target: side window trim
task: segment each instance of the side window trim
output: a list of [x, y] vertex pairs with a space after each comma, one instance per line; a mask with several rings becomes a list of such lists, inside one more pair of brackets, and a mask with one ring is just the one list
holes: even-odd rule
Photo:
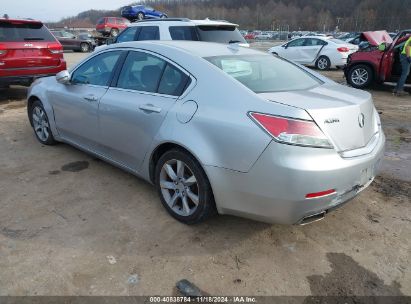
[[114, 68], [112, 73], [106, 85], [102, 86], [103, 85], [99, 85], [80, 83], [72, 83], [72, 85], [81, 86], [101, 87], [105, 88], [109, 88], [113, 80], [113, 78], [119, 66], [120, 61], [122, 65], [123, 62], [125, 61], [121, 59], [124, 55], [124, 53], [128, 53], [127, 52], [121, 49], [120, 50], [116, 49], [111, 49], [113, 50], [109, 50], [102, 52], [101, 52], [91, 57], [86, 60], [79, 63], [70, 73], [70, 82], [72, 82], [73, 77], [76, 71], [82, 66], [91, 60], [100, 55], [110, 52], [118, 52], [118, 51], [122, 52], [119, 57]]

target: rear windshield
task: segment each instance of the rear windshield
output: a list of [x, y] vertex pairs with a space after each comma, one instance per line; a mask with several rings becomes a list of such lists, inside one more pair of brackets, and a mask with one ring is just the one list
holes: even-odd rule
[[217, 26], [203, 25], [205, 26], [197, 26], [197, 31], [199, 36], [199, 40], [208, 42], [227, 43], [247, 43], [237, 28], [234, 26], [223, 25]]
[[322, 82], [301, 68], [282, 59], [269, 55], [244, 55], [240, 56], [226, 56], [206, 57], [207, 60], [244, 85], [256, 93], [275, 92], [283, 91], [304, 90], [320, 85]]
[[7, 22], [0, 22], [0, 42], [16, 42], [35, 41], [39, 41], [52, 42], [56, 40], [53, 36], [43, 24], [37, 23], [28, 23], [14, 24]]

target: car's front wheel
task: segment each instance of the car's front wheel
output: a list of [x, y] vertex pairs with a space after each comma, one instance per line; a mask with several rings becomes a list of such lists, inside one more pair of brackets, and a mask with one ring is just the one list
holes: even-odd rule
[[32, 105], [30, 111], [30, 118], [33, 129], [37, 138], [42, 144], [49, 145], [54, 145], [56, 142], [52, 134], [50, 127], [49, 120], [42, 104], [38, 99]]
[[204, 221], [212, 215], [216, 213], [215, 203], [210, 184], [206, 175], [199, 163], [189, 154], [183, 150], [175, 149], [167, 152], [161, 156], [157, 163], [155, 173], [155, 183], [162, 203], [171, 216], [186, 224], [195, 224]]
[[349, 71], [347, 76], [347, 80], [350, 85], [355, 88], [362, 89], [363, 89], [370, 86], [373, 80], [373, 73], [370, 67], [366, 65], [357, 65], [352, 67]]

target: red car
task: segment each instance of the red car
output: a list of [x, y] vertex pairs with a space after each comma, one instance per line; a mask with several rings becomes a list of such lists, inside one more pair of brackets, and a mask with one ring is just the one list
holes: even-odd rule
[[66, 63], [63, 57], [63, 50], [62, 46], [43, 24], [39, 21], [29, 20], [21, 20], [0, 18], [0, 86], [5, 87], [12, 84], [26, 85], [30, 85], [35, 78], [54, 75], [66, 69]]
[[103, 17], [98, 20], [97, 23], [96, 27], [96, 31], [104, 35], [109, 35], [113, 37], [114, 37], [118, 36], [119, 32], [120, 32], [126, 28], [127, 28], [130, 23], [131, 22], [124, 18], [112, 17]]
[[[360, 50], [350, 55], [348, 59], [347, 64], [344, 71], [347, 81], [352, 87], [362, 89], [368, 87], [374, 83], [397, 82], [401, 74], [401, 65], [399, 60], [400, 54], [406, 41], [411, 35], [411, 30], [404, 30], [392, 39], [386, 31], [370, 32], [362, 33], [361, 38], [364, 44], [363, 48], [360, 46]], [[411, 74], [408, 78], [407, 83], [411, 83]]]
[[251, 40], [255, 39], [256, 35], [253, 33], [248, 33], [243, 37], [248, 40]]

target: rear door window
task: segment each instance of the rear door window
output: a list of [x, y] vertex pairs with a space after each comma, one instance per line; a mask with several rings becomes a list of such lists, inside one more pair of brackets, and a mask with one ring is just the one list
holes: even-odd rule
[[117, 83], [117, 87], [120, 88], [133, 90], [146, 92], [157, 93], [160, 81], [160, 80], [167, 63], [161, 59], [152, 55], [141, 52], [132, 51], [128, 55], [125, 61]]
[[196, 29], [194, 26], [173, 26], [169, 27], [169, 29], [170, 35], [172, 39], [173, 40], [181, 40], [198, 41], [199, 39]]
[[36, 41], [53, 42], [57, 40], [55, 38], [44, 25], [40, 23], [19, 23], [1, 22], [0, 20], [0, 42], [15, 42]]
[[167, 64], [161, 79], [159, 86], [158, 93], [163, 94], [174, 96], [180, 96], [188, 85], [190, 80], [189, 76], [184, 73], [177, 68], [170, 64]]
[[148, 40], [158, 40], [160, 39], [159, 28], [158, 26], [144, 26], [143, 28], [142, 26], [138, 39], [139, 41]]
[[107, 86], [122, 52], [123, 51], [111, 51], [96, 56], [84, 63], [73, 73], [71, 81], [74, 84], [83, 84], [103, 86]]

